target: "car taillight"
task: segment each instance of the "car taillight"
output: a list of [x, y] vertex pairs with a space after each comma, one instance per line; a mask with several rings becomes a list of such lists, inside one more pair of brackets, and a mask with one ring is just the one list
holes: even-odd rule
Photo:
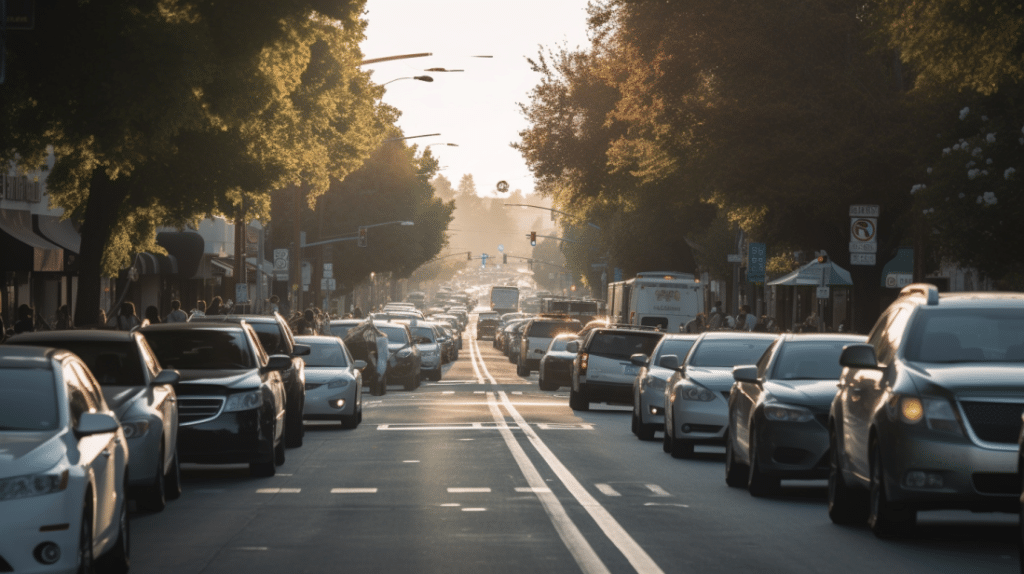
[[587, 370], [589, 354], [587, 353], [580, 353], [580, 374], [585, 374]]

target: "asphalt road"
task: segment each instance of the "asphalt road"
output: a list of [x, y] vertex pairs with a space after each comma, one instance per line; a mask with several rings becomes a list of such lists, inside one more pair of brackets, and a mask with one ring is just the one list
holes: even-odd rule
[[250, 479], [246, 466], [183, 466], [184, 495], [160, 514], [132, 513], [132, 571], [142, 573], [167, 574], [382, 572], [402, 573], [659, 572], [699, 573], [736, 572], [834, 573], [841, 572], [1018, 572], [1017, 516], [952, 512], [921, 513], [915, 536], [895, 542], [878, 540], [864, 527], [838, 527], [826, 517], [826, 482], [784, 482], [780, 497], [759, 500], [724, 484], [723, 448], [699, 448], [695, 460], [676, 460], [663, 453], [660, 442], [639, 442], [629, 430], [629, 408], [593, 406], [590, 412], [576, 414], [568, 408], [568, 392], [539, 392], [536, 372], [526, 379], [486, 341], [475, 342], [468, 335], [459, 360], [447, 367], [443, 379], [407, 393], [392, 386], [384, 397], [365, 396], [364, 420], [356, 430], [343, 430], [329, 423], [308, 423], [304, 447], [287, 451], [287, 460], [274, 478]]

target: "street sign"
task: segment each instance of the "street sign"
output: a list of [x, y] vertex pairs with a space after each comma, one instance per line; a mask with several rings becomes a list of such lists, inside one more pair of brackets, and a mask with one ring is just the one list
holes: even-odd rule
[[275, 280], [284, 281], [288, 281], [289, 261], [289, 249], [275, 249], [273, 254], [274, 258], [274, 272]]
[[747, 281], [754, 283], [763, 283], [765, 280], [765, 275], [767, 254], [766, 243], [750, 243], [748, 250]]
[[497, 248], [499, 252], [504, 252], [504, 246], [500, 244], [499, 244]]
[[877, 253], [877, 243], [875, 242], [868, 243], [856, 242], [849, 242], [849, 249], [851, 253]]
[[742, 256], [739, 254], [728, 254], [727, 257], [727, 262], [732, 263], [741, 263], [742, 261]]
[[498, 192], [502, 193], [506, 193], [509, 189], [509, 184], [505, 181], [503, 180], [498, 182], [496, 187]]
[[876, 255], [873, 253], [851, 253], [850, 258], [851, 265], [876, 265]]
[[323, 266], [322, 278], [326, 279], [333, 278], [333, 263], [324, 263]]
[[248, 292], [248, 285], [244, 283], [239, 283], [235, 285], [235, 303], [242, 304], [249, 303]]
[[885, 281], [885, 286], [889, 288], [897, 288], [902, 289], [913, 282], [913, 275], [910, 273], [905, 273], [896, 272], [887, 274]]
[[856, 217], [864, 217], [877, 218], [880, 214], [880, 209], [879, 205], [850, 205], [849, 215], [851, 218]]
[[331, 291], [336, 290], [336, 280], [332, 278], [323, 278], [321, 281], [321, 290], [327, 290]]
[[830, 287], [826, 286], [822, 287], [816, 287], [816, 294], [818, 299], [828, 299], [830, 296]]

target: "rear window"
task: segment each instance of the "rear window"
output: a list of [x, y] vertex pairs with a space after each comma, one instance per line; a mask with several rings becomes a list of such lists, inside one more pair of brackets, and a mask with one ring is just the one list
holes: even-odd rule
[[332, 324], [330, 327], [331, 334], [340, 338], [344, 338], [351, 329], [357, 325], [342, 325]]
[[101, 386], [145, 386], [142, 364], [135, 343], [61, 341], [59, 344], [51, 343], [55, 346], [67, 349], [79, 356], [87, 366]]
[[657, 355], [652, 363], [656, 365], [659, 360], [664, 356], [673, 355], [677, 356], [681, 362], [685, 357], [695, 342], [695, 340], [677, 339], [670, 339], [663, 342], [658, 351]]
[[766, 338], [755, 340], [722, 340], [706, 339], [694, 350], [693, 355], [689, 360], [689, 365], [701, 367], [733, 367], [737, 365], [751, 365], [756, 363], [773, 341], [773, 339]]
[[640, 322], [641, 326], [657, 327], [657, 328], [666, 329], [668, 325], [668, 319], [663, 317], [654, 317], [648, 316], [642, 318]]
[[432, 328], [428, 327], [412, 327], [411, 330], [418, 343], [431, 343], [435, 341], [436, 335]]
[[406, 329], [404, 327], [391, 325], [376, 325], [376, 327], [387, 335], [390, 344], [400, 344], [404, 345], [409, 343]]
[[627, 360], [634, 354], [640, 353], [650, 356], [662, 337], [662, 334], [634, 333], [625, 333], [621, 332], [611, 333], [599, 333], [592, 338], [587, 352], [593, 355]]
[[578, 321], [562, 321], [560, 322], [543, 322], [533, 323], [528, 332], [528, 337], [545, 338], [552, 338], [563, 333], [576, 333], [583, 327]]
[[24, 369], [6, 368], [0, 370], [0, 397], [4, 397], [0, 404], [0, 431], [35, 431], [54, 430], [58, 428], [59, 416], [56, 389], [56, 382], [52, 371], [48, 369]]
[[166, 368], [205, 370], [246, 369], [255, 367], [254, 360], [249, 351], [244, 331], [240, 330], [223, 330], [154, 331], [146, 332], [146, 338], [162, 366]]
[[343, 347], [337, 342], [329, 343], [316, 343], [310, 345], [311, 351], [309, 355], [303, 357], [304, 362], [306, 367], [346, 367], [348, 363]]
[[842, 371], [842, 367], [839, 363], [839, 357], [844, 347], [855, 342], [848, 340], [839, 341], [789, 341], [785, 343], [780, 351], [771, 378], [779, 380], [795, 381], [806, 380], [810, 381], [827, 380], [838, 380]]

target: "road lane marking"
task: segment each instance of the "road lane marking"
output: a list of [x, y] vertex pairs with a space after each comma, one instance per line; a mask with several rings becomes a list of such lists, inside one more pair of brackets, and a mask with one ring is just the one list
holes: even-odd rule
[[622, 495], [609, 485], [602, 483], [598, 483], [594, 485], [601, 493], [607, 496], [617, 497]]
[[332, 494], [375, 494], [378, 492], [378, 488], [349, 487], [347, 488], [332, 488], [331, 491]]
[[594, 425], [590, 423], [534, 423], [534, 425], [537, 429], [544, 430], [594, 430]]
[[516, 487], [514, 491], [521, 493], [532, 493], [551, 492], [550, 488], [544, 487]]
[[689, 505], [685, 504], [671, 503], [659, 503], [649, 502], [644, 504], [645, 507], [672, 507], [689, 508]]
[[454, 391], [442, 391], [442, 393], [440, 394], [447, 395], [452, 395], [456, 392]]
[[444, 507], [457, 507], [461, 506], [461, 503], [444, 503], [439, 505], [439, 506]]
[[[499, 431], [529, 486], [537, 489], [536, 495], [559, 536], [584, 574], [611, 574], [609, 570], [597, 555], [593, 548], [570, 517], [561, 503], [549, 489], [545, 491], [547, 487], [538, 470], [506, 425]], [[482, 369], [486, 372], [486, 367], [479, 353], [478, 345], [475, 340], [470, 344], [471, 363], [478, 378], [483, 382]], [[501, 412], [493, 394], [488, 394], [488, 407], [496, 423], [505, 423], [505, 417]]]
[[260, 488], [262, 489], [257, 489], [256, 493], [263, 494], [296, 494], [301, 492], [301, 488]]
[[492, 492], [492, 489], [488, 487], [451, 487], [447, 488], [447, 493], [488, 493]]
[[511, 394], [516, 395], [521, 395], [524, 393], [521, 391], [512, 391]]
[[462, 508], [461, 511], [466, 512], [482, 512], [488, 510], [485, 508], [478, 507], [474, 507], [472, 508], [468, 507], [466, 508]]
[[204, 494], [218, 494], [226, 492], [226, 489], [201, 489], [191, 490], [190, 488], [189, 493]]
[[265, 551], [269, 550], [269, 547], [261, 546], [254, 547], [235, 547], [234, 550], [247, 551]]
[[654, 496], [665, 497], [671, 496], [670, 493], [658, 485], [649, 484], [644, 485], [652, 492]]
[[404, 460], [403, 463], [418, 463], [421, 461], [417, 460]]
[[[637, 572], [648, 574], [659, 574], [664, 573], [657, 564], [599, 502], [583, 486], [546, 445], [520, 414], [504, 391], [498, 390], [497, 395], [505, 409], [558, 478]], [[601, 561], [573, 523], [568, 522], [580, 537], [581, 541], [591, 553], [596, 564], [584, 564], [563, 535], [563, 539], [584, 571], [609, 571]], [[471, 348], [474, 369], [479, 377], [481, 371], [494, 386], [498, 385], [489, 372], [473, 341]], [[515, 456], [517, 448], [525, 459], [525, 452], [515, 439], [510, 430], [502, 430], [502, 435]], [[495, 403], [491, 408], [496, 421], [505, 419]], [[536, 475], [536, 480], [540, 481], [540, 477], [532, 463], [526, 458], [526, 462]], [[533, 482], [527, 476], [528, 484], [541, 486], [544, 482]], [[553, 494], [539, 494], [542, 499], [547, 496], [554, 498]], [[523, 464], [520, 464], [521, 470], [526, 474]], [[588, 570], [592, 566], [601, 570]], [[494, 395], [488, 395], [489, 400]]]

